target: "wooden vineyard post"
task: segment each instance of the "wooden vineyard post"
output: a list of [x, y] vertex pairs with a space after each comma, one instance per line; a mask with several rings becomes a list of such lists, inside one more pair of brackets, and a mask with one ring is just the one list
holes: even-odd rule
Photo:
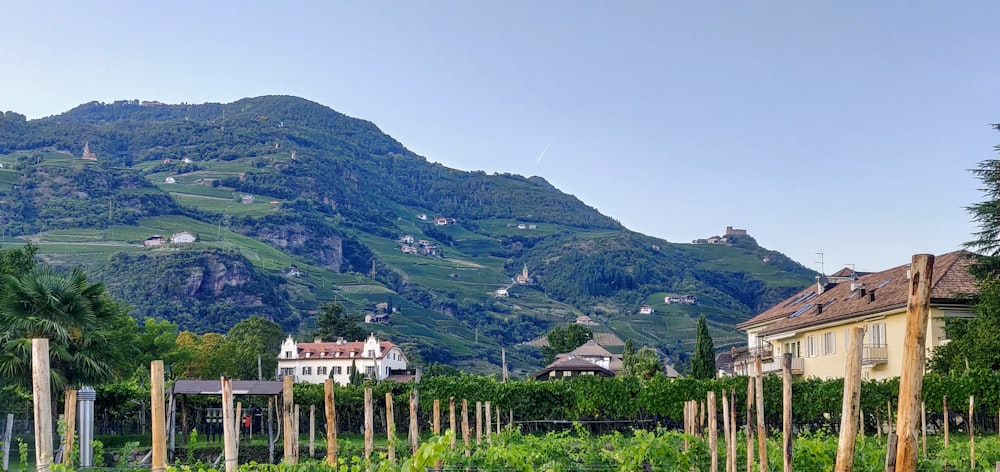
[[310, 459], [315, 458], [315, 405], [310, 405], [309, 416], [309, 455]]
[[[699, 435], [704, 435], [707, 430], [707, 408], [706, 401], [700, 401], [700, 408], [699, 412], [700, 418], [698, 425]], [[697, 400], [696, 403], [697, 406]]]
[[335, 396], [333, 380], [328, 378], [324, 382], [324, 397], [326, 424], [326, 438], [327, 444], [326, 448], [327, 454], [327, 465], [331, 467], [336, 467], [338, 460], [337, 431], [337, 423], [335, 405]]
[[439, 436], [441, 432], [440, 429], [440, 400], [435, 398], [433, 401], [433, 414], [432, 431], [435, 436]]
[[782, 362], [782, 446], [783, 472], [791, 472], [792, 440], [792, 375], [791, 371], [792, 353], [783, 353]]
[[300, 407], [297, 403], [293, 408], [293, 448], [297, 463], [299, 457], [300, 443], [299, 444], [300, 428]]
[[479, 400], [476, 403], [475, 419], [476, 421], [476, 444], [480, 445], [482, 441], [482, 404]]
[[711, 466], [710, 471], [717, 472], [718, 468], [718, 452], [717, 448], [718, 444], [717, 439], [718, 432], [717, 429], [716, 396], [714, 390], [707, 392], [707, 403], [708, 439], [711, 456]]
[[394, 419], [393, 402], [393, 397], [391, 392], [386, 392], [385, 397], [386, 413], [386, 417], [388, 460], [391, 463], [395, 463], [395, 452], [396, 436], [395, 431], [396, 427]]
[[755, 407], [757, 419], [757, 433], [759, 460], [759, 466], [762, 471], [768, 470], [768, 466], [766, 442], [767, 437], [766, 430], [763, 396], [764, 396], [763, 387], [762, 361], [759, 355], [755, 360], [755, 392], [756, 398], [755, 403]]
[[969, 410], [968, 427], [970, 446], [970, 470], [976, 470], [975, 447], [974, 420], [974, 396], [969, 396]]
[[462, 399], [462, 432], [463, 440], [465, 448], [465, 453], [466, 457], [471, 457], [470, 442], [470, 433], [468, 413], [468, 403], [467, 399]]
[[860, 398], [862, 351], [862, 340], [865, 329], [858, 327], [849, 329], [849, 346], [847, 355], [842, 407], [840, 431], [835, 469], [836, 472], [852, 472], [854, 456]]
[[374, 417], [372, 390], [371, 388], [364, 388], [364, 456], [366, 460], [370, 459], [373, 448], [373, 430], [374, 424], [373, 415]]
[[927, 457], [927, 448], [926, 427], [926, 411], [925, 402], [921, 401], [921, 433], [922, 453], [925, 458]]
[[753, 471], [754, 455], [754, 445], [752, 421], [753, 416], [752, 411], [755, 396], [754, 395], [754, 388], [755, 384], [753, 376], [748, 376], [748, 381], [746, 411], [746, 438], [747, 442], [746, 459], [747, 471]]
[[409, 402], [409, 437], [411, 449], [411, 454], [416, 455], [418, 449], [419, 439], [419, 432], [417, 418], [417, 393], [415, 391], [410, 393]]
[[922, 383], [926, 353], [925, 344], [930, 307], [931, 283], [933, 272], [934, 255], [918, 254], [912, 257], [910, 271], [906, 323], [903, 347], [903, 357], [898, 398], [896, 466], [905, 471], [916, 470], [918, 459], [916, 430], [922, 394]]
[[949, 443], [949, 432], [950, 426], [949, 413], [947, 401], [947, 397], [946, 394], [943, 398], [943, 418], [944, 440], [944, 448], [948, 449]]
[[49, 349], [49, 341], [46, 337], [41, 339], [32, 339], [32, 380], [34, 421], [36, 472], [50, 472], [53, 458], [52, 429], [52, 424]]
[[725, 458], [726, 462], [725, 469], [726, 472], [734, 472], [731, 467], [732, 460], [731, 453], [730, 429], [731, 427], [728, 395], [726, 390], [722, 390], [723, 431], [725, 448]]
[[152, 451], [152, 472], [162, 472], [166, 467], [166, 421], [164, 397], [164, 373], [162, 360], [153, 360], [150, 367], [151, 397]]
[[[222, 417], [225, 469], [226, 472], [234, 472], [238, 469], [237, 458], [236, 434], [234, 430], [236, 426], [236, 421], [233, 411], [233, 403], [232, 380], [224, 376], [220, 378], [222, 403]], [[156, 430], [155, 421], [154, 423], [154, 431]]]
[[449, 446], [453, 449], [455, 448], [458, 432], [456, 429], [456, 422], [455, 399], [452, 395], [449, 399], [449, 427], [453, 435]]
[[689, 448], [689, 441], [687, 436], [691, 434], [692, 427], [691, 426], [691, 401], [689, 400], [683, 403], [683, 427], [685, 436], [684, 441], [684, 449], [686, 452]]
[[297, 458], [298, 454], [295, 448], [295, 441], [296, 427], [293, 423], [294, 415], [293, 377], [288, 375], [283, 378], [282, 410], [283, 428], [283, 459], [286, 464], [292, 465], [297, 463]]
[[66, 429], [64, 445], [63, 464], [69, 467], [72, 463], [73, 452], [75, 445], [75, 434], [76, 430], [75, 426], [76, 417], [77, 391], [73, 389], [67, 389], [65, 393], [65, 397], [64, 416], [66, 425]]
[[500, 410], [498, 405], [496, 405], [495, 408], [496, 433], [499, 434], [502, 426], [501, 423]]
[[859, 409], [859, 436], [864, 438], [865, 434], [865, 417], [864, 410], [860, 408]]
[[236, 402], [235, 407], [235, 415], [233, 416], [234, 426], [234, 433], [235, 453], [234, 457], [238, 458], [239, 445], [240, 437], [240, 420], [242, 412], [242, 407], [241, 402]]
[[737, 446], [737, 428], [738, 430], [736, 411], [735, 390], [730, 390], [729, 394], [730, 410], [730, 421], [731, 425], [730, 432], [731, 436], [730, 441], [731, 453], [732, 457], [731, 462], [732, 472], [736, 472], [737, 468], [737, 452], [736, 454]]
[[486, 401], [484, 405], [486, 424], [485, 422], [486, 435], [486, 439], [487, 443], [492, 443], [492, 410], [490, 401]]

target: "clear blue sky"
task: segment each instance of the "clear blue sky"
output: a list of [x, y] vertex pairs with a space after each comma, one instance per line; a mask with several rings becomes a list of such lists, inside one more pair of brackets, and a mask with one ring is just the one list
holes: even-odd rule
[[1000, 2], [828, 2], [774, 1], [744, 2], [605, 1], [143, 2], [120, 1], [0, 2], [0, 110], [13, 110], [34, 118], [60, 113], [84, 102], [139, 99], [178, 103], [226, 102], [263, 94], [294, 94], [373, 122], [416, 153], [453, 168], [539, 175], [634, 230], [678, 243], [722, 233], [727, 225], [748, 229], [761, 243], [818, 270], [816, 251], [824, 251], [827, 273], [852, 263], [860, 270], [878, 270], [905, 263], [916, 252], [942, 253], [959, 248], [974, 229], [963, 207], [982, 198], [968, 169], [983, 159], [1000, 157], [991, 150], [1000, 138], [987, 124], [1000, 121]]

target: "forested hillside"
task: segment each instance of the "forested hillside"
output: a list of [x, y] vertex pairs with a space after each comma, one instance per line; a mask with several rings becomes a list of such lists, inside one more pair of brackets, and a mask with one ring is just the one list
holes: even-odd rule
[[[396, 310], [385, 324], [370, 325], [370, 330], [404, 345], [413, 358], [487, 371], [499, 362], [500, 347], [506, 347], [516, 368], [532, 369], [540, 365], [537, 350], [521, 344], [541, 336], [549, 328], [587, 314], [597, 324], [591, 327], [613, 343], [629, 338], [682, 359], [690, 349], [696, 317], [706, 314], [718, 348], [739, 341], [732, 326], [811, 282], [813, 273], [779, 253], [760, 248], [750, 236], [733, 237], [724, 245], [675, 244], [631, 231], [539, 177], [452, 170], [414, 154], [372, 124], [296, 97], [266, 96], [225, 104], [167, 105], [130, 101], [85, 104], [60, 115], [31, 121], [11, 111], [0, 116], [0, 235], [5, 246], [33, 242], [46, 262], [66, 266], [84, 265], [133, 307], [133, 316], [174, 320], [185, 330], [223, 332], [252, 314], [263, 314], [291, 332], [307, 331], [321, 302], [337, 301], [353, 312], [373, 312], [375, 304], [391, 300]], [[696, 304], [666, 304], [670, 296], [692, 296]], [[188, 232], [196, 241], [176, 244], [169, 239], [177, 233]], [[651, 305], [654, 314], [638, 315], [641, 305]], [[514, 281], [527, 268], [528, 280]]]

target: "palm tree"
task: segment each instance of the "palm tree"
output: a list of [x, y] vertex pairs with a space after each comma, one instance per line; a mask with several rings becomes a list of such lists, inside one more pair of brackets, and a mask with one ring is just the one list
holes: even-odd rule
[[82, 270], [76, 268], [69, 274], [60, 273], [48, 267], [40, 267], [20, 276], [8, 275], [3, 281], [6, 285], [6, 297], [0, 305], [0, 378], [9, 384], [30, 385], [31, 338], [47, 338], [50, 342], [50, 363], [53, 388], [57, 391], [69, 386], [102, 381], [110, 377], [112, 371], [108, 361], [114, 355], [108, 344], [108, 329], [112, 320], [118, 313], [118, 306], [106, 294], [103, 284], [90, 284]]

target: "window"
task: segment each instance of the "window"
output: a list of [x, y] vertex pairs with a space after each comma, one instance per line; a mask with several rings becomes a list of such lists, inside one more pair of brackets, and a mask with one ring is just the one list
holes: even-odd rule
[[335, 375], [341, 375], [342, 373], [342, 367], [340, 366], [336, 366], [332, 367], [332, 373]]
[[302, 367], [302, 375], [312, 375], [312, 367]]
[[801, 357], [800, 342], [796, 341], [794, 342], [788, 342], [784, 344], [783, 351], [785, 353], [791, 353], [793, 357]]
[[327, 367], [323, 366], [317, 368], [317, 374], [320, 375], [327, 375]]
[[282, 377], [289, 376], [293, 376], [294, 374], [294, 368], [281, 368], [280, 371], [280, 376]]
[[285, 358], [288, 359], [292, 358], [293, 356], [293, 352], [291, 351], [285, 351]]
[[885, 323], [883, 322], [881, 323], [874, 323], [869, 326], [869, 344], [876, 346], [884, 346], [886, 343], [886, 334]]
[[815, 335], [811, 335], [806, 338], [806, 357], [817, 357], [818, 353], [817, 339]]
[[366, 366], [365, 369], [365, 375], [368, 376], [373, 376], [375, 373], [375, 366]]
[[368, 352], [367, 356], [371, 358], [374, 358], [375, 356], [375, 351], [373, 350], [368, 350]]
[[836, 353], [836, 345], [835, 334], [833, 331], [824, 333], [823, 338], [823, 355], [831, 355]]
[[353, 366], [348, 366], [346, 370], [348, 376], [353, 374]]

